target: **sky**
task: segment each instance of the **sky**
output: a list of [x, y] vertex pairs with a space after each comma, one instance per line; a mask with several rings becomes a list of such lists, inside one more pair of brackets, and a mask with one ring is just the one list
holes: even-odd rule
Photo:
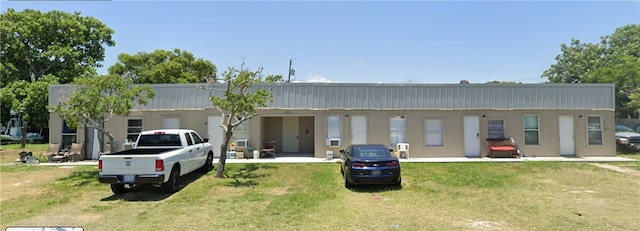
[[546, 82], [541, 73], [555, 63], [562, 43], [570, 44], [572, 37], [584, 42], [598, 43], [601, 37], [612, 34], [617, 28], [630, 24], [640, 24], [640, 1], [350, 1], [215, 1], [211, 0], [191, 1], [14, 1], [0, 0], [0, 8], [3, 13], [9, 8], [17, 10], [36, 9], [44, 12], [54, 10], [69, 12], [81, 12], [83, 16], [95, 17], [114, 30], [115, 47], [108, 47], [100, 74], [107, 74], [107, 68], [117, 62], [117, 56], [122, 53], [152, 52], [157, 49], [172, 50], [176, 48], [193, 53], [195, 57], [209, 60], [217, 66], [219, 74], [230, 66], [238, 67], [243, 63], [254, 70], [262, 65], [264, 74], [282, 74], [286, 80], [291, 59], [295, 75], [291, 76], [291, 81], [308, 82], [374, 83], [459, 83], [461, 79], [474, 83], [483, 83], [495, 80], [528, 83]]

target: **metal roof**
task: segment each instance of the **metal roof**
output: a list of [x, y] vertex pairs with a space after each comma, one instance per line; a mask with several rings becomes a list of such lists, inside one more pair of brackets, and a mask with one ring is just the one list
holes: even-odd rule
[[[344, 109], [349, 110], [521, 110], [544, 109], [555, 110], [559, 109], [570, 110], [615, 110], [615, 88], [613, 84], [421, 84], [409, 83], [405, 84], [371, 83], [279, 83], [277, 84], [258, 84], [254, 87], [266, 89], [272, 92], [274, 97], [266, 108], [273, 109], [296, 109], [319, 110]], [[139, 105], [133, 110], [201, 110], [213, 107], [209, 99], [212, 90], [204, 88], [204, 84], [150, 84], [155, 91], [155, 97], [146, 106]], [[49, 93], [49, 105], [57, 105], [72, 90], [71, 85], [51, 85]], [[214, 95], [222, 91], [213, 91]]]

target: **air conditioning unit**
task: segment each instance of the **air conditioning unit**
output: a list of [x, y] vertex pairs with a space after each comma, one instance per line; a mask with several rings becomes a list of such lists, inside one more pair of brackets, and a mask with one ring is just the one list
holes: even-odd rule
[[238, 140], [236, 141], [237, 145], [237, 148], [247, 148], [248, 146], [248, 140], [244, 139], [242, 140]]
[[330, 139], [329, 142], [330, 145], [328, 146], [333, 147], [340, 147], [340, 139]]

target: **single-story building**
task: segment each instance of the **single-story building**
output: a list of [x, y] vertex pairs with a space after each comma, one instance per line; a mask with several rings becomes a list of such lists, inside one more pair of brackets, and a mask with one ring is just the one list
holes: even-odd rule
[[[263, 141], [276, 141], [276, 153], [281, 154], [294, 154], [313, 157], [324, 157], [331, 151], [336, 157], [340, 149], [355, 143], [379, 143], [395, 148], [398, 143], [409, 143], [409, 158], [448, 157], [486, 157], [489, 151], [484, 141], [491, 138], [512, 137], [527, 156], [551, 157], [562, 156], [590, 157], [595, 156], [615, 156], [615, 93], [613, 84], [456, 84], [320, 83], [280, 83], [256, 85], [270, 90], [274, 97], [265, 108], [258, 108], [259, 115], [235, 128], [233, 140], [240, 150], [251, 148], [259, 149]], [[221, 144], [223, 135], [219, 123], [222, 117], [209, 100], [211, 92], [200, 84], [151, 84], [156, 96], [146, 105], [137, 105], [127, 117], [116, 117], [105, 125], [117, 138], [119, 151], [129, 146], [140, 131], [165, 128], [180, 128], [193, 129], [217, 147]], [[73, 142], [85, 142], [86, 158], [97, 159], [99, 148], [93, 138], [97, 133], [88, 129], [69, 129], [57, 112], [50, 111], [50, 142], [69, 146]], [[52, 85], [49, 89], [49, 105], [57, 105], [68, 93], [68, 85]]]

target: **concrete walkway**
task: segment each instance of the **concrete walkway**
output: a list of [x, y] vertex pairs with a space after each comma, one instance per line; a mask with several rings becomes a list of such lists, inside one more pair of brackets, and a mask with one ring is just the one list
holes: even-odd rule
[[[453, 158], [422, 158], [400, 159], [400, 163], [452, 163], [475, 162], [517, 162], [536, 161], [587, 162], [627, 162], [640, 161], [640, 160], [618, 157], [534, 157], [512, 158], [490, 158], [486, 157], [478, 158], [455, 157]], [[277, 158], [251, 159], [227, 159], [225, 163], [336, 163], [340, 161], [340, 159], [336, 158], [329, 160], [325, 158], [303, 157], [279, 157]], [[98, 160], [85, 160], [85, 161], [53, 163], [39, 163], [40, 166], [71, 166], [94, 165], [98, 164]], [[214, 159], [214, 163], [218, 163], [218, 159]]]

